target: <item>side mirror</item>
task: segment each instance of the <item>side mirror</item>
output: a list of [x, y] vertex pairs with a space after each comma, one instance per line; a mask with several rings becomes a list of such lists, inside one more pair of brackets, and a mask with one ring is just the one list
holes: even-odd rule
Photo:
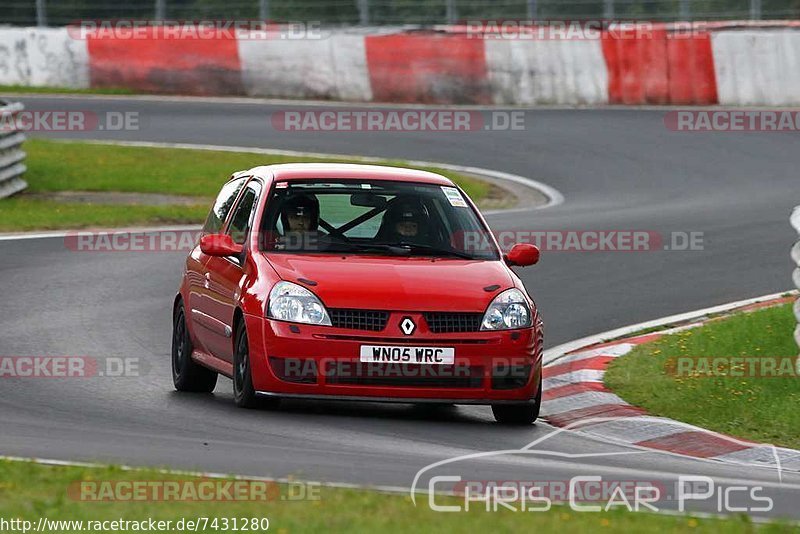
[[230, 236], [225, 234], [209, 234], [201, 236], [200, 243], [200, 247], [202, 252], [210, 256], [220, 257], [235, 256], [241, 254], [244, 246], [235, 244]]
[[540, 255], [539, 248], [531, 244], [518, 243], [513, 246], [507, 255], [503, 256], [505, 261], [509, 266], [516, 266], [523, 267], [533, 265], [539, 261]]

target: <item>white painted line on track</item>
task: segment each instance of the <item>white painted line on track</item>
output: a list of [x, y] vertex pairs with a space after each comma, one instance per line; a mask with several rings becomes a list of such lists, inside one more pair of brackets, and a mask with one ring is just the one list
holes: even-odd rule
[[[77, 142], [95, 144], [160, 148], [171, 148], [214, 151], [250, 153], [294, 157], [307, 157], [325, 159], [350, 159], [364, 162], [375, 163], [385, 162], [392, 158], [366, 156], [347, 154], [337, 154], [251, 147], [204, 144], [131, 141], [82, 140]], [[516, 208], [509, 210], [494, 210], [483, 213], [508, 213], [518, 211], [528, 211], [532, 209], [541, 209], [558, 205], [564, 203], [564, 197], [561, 192], [549, 185], [530, 178], [505, 172], [477, 167], [429, 161], [403, 159], [402, 161], [414, 166], [431, 167], [467, 173], [482, 175], [501, 180], [508, 181], [531, 188], [547, 197], [548, 203], [534, 208]], [[75, 141], [56, 140], [60, 142], [70, 143]]]
[[669, 419], [646, 416], [637, 416], [593, 424], [583, 427], [585, 431], [590, 432], [594, 436], [610, 439], [616, 442], [622, 440], [631, 444], [660, 438], [680, 432], [689, 431], [685, 425], [677, 424], [673, 425]]
[[100, 232], [127, 233], [166, 232], [172, 231], [176, 232], [185, 231], [201, 231], [201, 225], [186, 225], [184, 226], [169, 226], [147, 227], [115, 228], [86, 228], [71, 230], [44, 232], [35, 232], [13, 233], [0, 234], [0, 241], [11, 241], [35, 239], [56, 238], [63, 238], [69, 235], [75, 235], [81, 233], [96, 233]]
[[[546, 111], [600, 111], [631, 112], [646, 111], [663, 112], [671, 110], [687, 110], [687, 105], [665, 105], [583, 104], [570, 105], [564, 104], [538, 104], [534, 106], [527, 104], [486, 104], [482, 105], [470, 104], [433, 104], [316, 100], [303, 100], [239, 96], [197, 96], [138, 94], [58, 93], [42, 93], [6, 92], [0, 91], [0, 96], [15, 98], [38, 99], [69, 99], [135, 101], [159, 103], [212, 104], [256, 105], [296, 107], [349, 108], [397, 109], [451, 109], [497, 111], [501, 110]], [[704, 105], [704, 109], [715, 110], [766, 110], [785, 109], [793, 112], [792, 106], [748, 105], [712, 104]]]
[[620, 344], [607, 347], [572, 353], [558, 360], [559, 365], [560, 364], [579, 361], [596, 357], [606, 356], [607, 357], [618, 357], [628, 353], [628, 352], [634, 348], [634, 344], [624, 343], [620, 343]]
[[[183, 143], [168, 143], [137, 141], [116, 141], [94, 140], [69, 141], [60, 139], [54, 141], [66, 143], [84, 143], [106, 145], [159, 148], [171, 148], [197, 150], [248, 153], [297, 157], [307, 157], [325, 159], [351, 159], [371, 163], [387, 162], [387, 158], [340, 154], [308, 152], [252, 147]], [[461, 165], [413, 160], [403, 160], [410, 165], [421, 167], [431, 167], [484, 176], [528, 187], [545, 196], [549, 200], [546, 204], [530, 208], [521, 207], [504, 210], [489, 210], [480, 212], [486, 215], [503, 214], [536, 210], [555, 206], [564, 203], [564, 196], [556, 189], [542, 182], [506, 172]], [[0, 241], [10, 241], [28, 239], [61, 238], [82, 231], [123, 232], [170, 231], [197, 230], [197, 224], [192, 226], [144, 227], [129, 229], [120, 228], [95, 230], [91, 229], [78, 229], [65, 231], [12, 233], [0, 234]]]
[[628, 404], [622, 399], [613, 393], [596, 391], [587, 391], [587, 392], [570, 395], [542, 401], [541, 406], [541, 413], [545, 416], [550, 416], [557, 415], [576, 410], [604, 404], [609, 404], [625, 406]]

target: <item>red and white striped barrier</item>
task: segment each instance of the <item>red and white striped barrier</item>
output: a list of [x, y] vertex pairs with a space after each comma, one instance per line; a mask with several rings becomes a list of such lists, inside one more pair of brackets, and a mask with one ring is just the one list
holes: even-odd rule
[[[543, 371], [543, 400], [541, 408], [542, 417], [554, 426], [563, 427], [600, 439], [687, 456], [731, 463], [777, 467], [789, 471], [800, 471], [800, 451], [749, 442], [662, 417], [649, 416], [644, 409], [630, 405], [604, 386], [603, 379], [607, 366], [615, 359], [628, 353], [640, 344], [654, 341], [664, 335], [701, 326], [708, 318], [663, 331], [580, 348], [560, 357], [550, 358]], [[781, 297], [745, 306], [729, 311], [748, 311], [793, 301], [794, 297]]]
[[230, 95], [407, 103], [542, 105], [664, 104], [791, 105], [800, 104], [800, 27], [794, 23], [731, 23], [655, 24], [640, 32], [597, 31], [591, 36], [534, 37], [493, 35], [451, 26], [444, 31], [405, 31], [394, 29], [360, 29], [324, 31], [294, 39], [281, 34], [266, 39], [244, 29], [202, 37], [191, 31], [178, 38], [146, 28], [132, 38], [129, 32], [80, 32], [73, 29], [0, 29], [0, 84], [83, 88], [92, 87], [124, 87], [139, 91], [196, 95]]

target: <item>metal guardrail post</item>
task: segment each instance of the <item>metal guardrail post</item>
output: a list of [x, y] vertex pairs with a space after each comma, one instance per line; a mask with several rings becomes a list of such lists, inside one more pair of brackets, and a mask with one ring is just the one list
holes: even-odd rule
[[762, 4], [761, 0], [750, 0], [750, 18], [753, 20], [760, 20], [762, 17]]
[[47, 27], [47, 17], [46, 0], [36, 0], [36, 9], [37, 27]]
[[27, 170], [24, 161], [26, 155], [21, 146], [26, 136], [16, 129], [15, 115], [25, 108], [21, 103], [10, 103], [0, 100], [0, 148], [0, 199], [10, 196], [23, 190], [27, 187], [27, 183], [20, 177]]
[[359, 13], [359, 24], [363, 26], [369, 25], [370, 21], [369, 4], [369, 0], [357, 0], [357, 4]]
[[259, 0], [259, 21], [269, 21], [270, 17], [270, 7], [269, 0]]
[[537, 0], [527, 0], [527, 15], [529, 20], [534, 20], [537, 18], [538, 14], [537, 4]]
[[615, 9], [614, 0], [604, 0], [604, 16], [605, 20], [609, 21], [614, 19], [615, 15]]
[[446, 15], [447, 23], [452, 25], [456, 23], [458, 16], [457, 8], [455, 0], [446, 0]]
[[154, 16], [154, 20], [159, 21], [164, 21], [166, 18], [166, 0], [155, 0]]
[[[791, 256], [795, 263], [796, 267], [793, 272], [793, 280], [796, 288], [800, 289], [800, 205], [794, 208], [790, 220], [792, 225], [797, 233], [799, 238], [795, 243], [791, 251]], [[794, 340], [800, 349], [800, 297], [798, 297], [794, 304], [793, 308], [795, 317], [798, 323], [794, 332]], [[798, 357], [798, 365], [800, 365], [800, 354]]]
[[690, 0], [680, 0], [679, 5], [679, 17], [682, 21], [686, 21], [691, 20], [691, 13]]

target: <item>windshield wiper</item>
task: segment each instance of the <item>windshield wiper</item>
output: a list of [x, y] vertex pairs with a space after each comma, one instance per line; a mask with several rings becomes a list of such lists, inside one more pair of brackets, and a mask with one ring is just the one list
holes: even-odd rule
[[407, 251], [407, 253], [418, 252], [424, 252], [434, 256], [449, 256], [471, 260], [477, 259], [474, 256], [454, 249], [442, 249], [429, 245], [406, 242], [399, 242], [401, 243], [384, 244], [384, 246], [392, 247]]
[[393, 255], [402, 256], [410, 256], [411, 250], [407, 247], [386, 244], [354, 243], [350, 242], [338, 242], [331, 248], [337, 252], [340, 247], [346, 250], [344, 251], [363, 252], [373, 252], [378, 251], [383, 252], [387, 252]]

